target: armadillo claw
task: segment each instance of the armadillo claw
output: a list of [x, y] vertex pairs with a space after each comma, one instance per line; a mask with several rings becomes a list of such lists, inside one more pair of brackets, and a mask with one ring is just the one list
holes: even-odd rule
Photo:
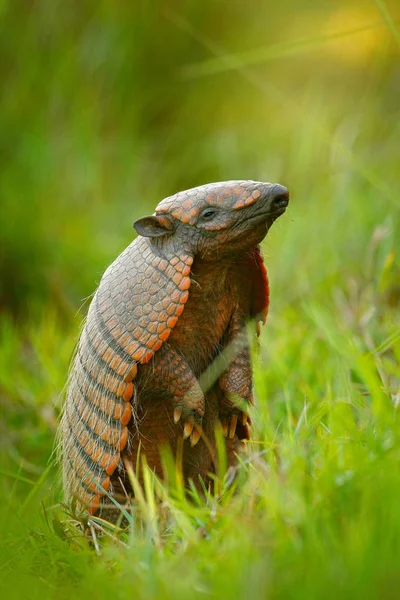
[[174, 411], [174, 417], [173, 415], [174, 423], [176, 424], [178, 423], [181, 417], [182, 413], [182, 408], [180, 407], [176, 407]]
[[192, 447], [196, 445], [198, 442], [202, 434], [202, 426], [200, 425], [196, 425], [193, 430], [190, 437], [190, 442]]
[[250, 416], [245, 412], [241, 412], [242, 416], [241, 418], [242, 424], [244, 427], [246, 424], [251, 425], [252, 423]]
[[229, 438], [233, 438], [235, 434], [236, 430], [237, 423], [238, 419], [238, 415], [236, 414], [232, 414], [231, 416], [229, 430]]
[[194, 426], [194, 423], [187, 421], [184, 426], [183, 437], [185, 439], [189, 437], [192, 434]]
[[224, 437], [228, 437], [228, 422], [226, 417], [220, 417], [220, 419], [222, 430]]

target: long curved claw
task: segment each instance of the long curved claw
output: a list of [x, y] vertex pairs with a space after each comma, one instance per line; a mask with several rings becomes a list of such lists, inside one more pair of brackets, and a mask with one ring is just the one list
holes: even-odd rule
[[228, 437], [228, 421], [226, 417], [220, 417], [220, 419], [222, 430], [224, 437]]
[[241, 415], [241, 419], [243, 427], [244, 426], [247, 424], [250, 426], [251, 426], [252, 422], [250, 417], [246, 412], [242, 412]]
[[174, 411], [174, 417], [173, 415], [174, 423], [176, 424], [178, 423], [181, 417], [182, 413], [182, 408], [180, 407], [176, 407]]
[[238, 419], [238, 415], [236, 414], [232, 414], [231, 417], [229, 429], [229, 438], [233, 438], [235, 434]]
[[183, 437], [185, 439], [186, 439], [192, 434], [194, 426], [194, 423], [187, 421], [184, 426]]
[[193, 430], [190, 437], [190, 442], [192, 447], [196, 445], [198, 442], [202, 434], [202, 426], [200, 425], [196, 425]]

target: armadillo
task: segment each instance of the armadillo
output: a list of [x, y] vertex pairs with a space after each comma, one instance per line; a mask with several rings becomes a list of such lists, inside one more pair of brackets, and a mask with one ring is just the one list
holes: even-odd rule
[[[248, 322], [265, 323], [269, 302], [268, 277], [259, 245], [276, 219], [285, 211], [289, 201], [288, 191], [283, 185], [251, 181], [229, 181], [204, 185], [178, 193], [163, 200], [152, 215], [139, 219], [133, 224], [138, 236], [106, 270], [93, 297], [70, 371], [65, 405], [60, 426], [64, 490], [91, 516], [109, 504], [110, 496], [118, 499], [131, 493], [126, 472], [126, 460], [135, 465], [140, 451], [155, 472], [162, 474], [161, 449], [168, 444], [174, 452], [181, 445], [184, 473], [187, 478], [206, 478], [213, 468], [214, 433], [218, 420], [226, 437], [227, 450], [232, 456], [240, 440], [249, 438], [250, 424], [247, 408], [253, 401]], [[219, 357], [220, 370], [208, 384], [206, 375]]]

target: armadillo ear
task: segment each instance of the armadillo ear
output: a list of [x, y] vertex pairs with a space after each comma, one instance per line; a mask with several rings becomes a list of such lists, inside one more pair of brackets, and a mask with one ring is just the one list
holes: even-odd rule
[[174, 230], [174, 226], [172, 221], [167, 217], [163, 215], [153, 215], [140, 218], [133, 223], [133, 227], [139, 235], [146, 237], [158, 237], [166, 235], [170, 235]]

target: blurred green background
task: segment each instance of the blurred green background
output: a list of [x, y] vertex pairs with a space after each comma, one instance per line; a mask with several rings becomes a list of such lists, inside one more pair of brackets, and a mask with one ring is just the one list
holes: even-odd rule
[[[244, 581], [253, 581], [259, 597], [295, 597], [307, 567], [311, 578], [303, 593], [329, 593], [331, 583], [351, 583], [346, 561], [325, 572], [315, 555], [354, 557], [348, 562], [359, 577], [358, 590], [384, 590], [384, 598], [399, 583], [400, 515], [400, 450], [398, 421], [400, 338], [400, 8], [397, 0], [298, 1], [139, 1], [43, 0], [14, 2], [0, 1], [0, 145], [0, 344], [0, 492], [3, 509], [0, 546], [5, 558], [0, 567], [8, 594], [19, 598], [23, 588], [14, 585], [17, 566], [25, 583], [38, 572], [30, 597], [55, 595], [61, 563], [66, 595], [79, 581], [90, 590], [93, 580], [47, 534], [41, 503], [51, 505], [59, 497], [55, 467], [48, 467], [70, 359], [87, 303], [105, 268], [133, 238], [132, 220], [152, 211], [163, 197], [206, 182], [233, 179], [252, 179], [279, 182], [289, 187], [292, 199], [288, 212], [275, 224], [263, 246], [271, 282], [271, 311], [256, 369], [259, 410], [255, 415], [255, 434], [259, 443], [278, 443], [284, 457], [264, 456], [268, 470], [262, 514], [275, 515], [280, 524], [267, 548], [254, 542], [261, 555], [237, 567], [234, 546], [221, 557], [215, 545], [202, 541], [193, 547], [215, 565], [228, 563], [232, 571], [226, 582], [216, 570], [207, 585], [184, 579], [195, 595], [235, 587], [237, 597], [246, 596]], [[328, 495], [331, 500], [314, 538], [304, 539], [302, 527], [315, 521], [315, 506]], [[356, 516], [362, 514], [358, 530], [366, 535], [353, 545], [336, 527], [349, 532]], [[141, 597], [169, 597], [174, 587], [150, 589], [145, 575]], [[170, 565], [166, 557], [153, 572], [153, 582], [168, 580]], [[380, 546], [381, 509], [393, 536], [387, 547]], [[258, 514], [241, 531], [264, 530]], [[371, 497], [371, 481], [382, 468], [382, 484]], [[344, 457], [342, 443], [348, 435], [357, 446]], [[303, 565], [290, 579], [281, 576], [293, 564]], [[343, 486], [359, 468], [366, 478]], [[261, 557], [266, 553], [271, 565], [267, 582]], [[307, 474], [315, 482], [312, 493], [302, 484]], [[308, 425], [303, 413], [305, 405], [315, 412]], [[338, 444], [328, 461], [324, 448], [330, 444]], [[293, 499], [281, 502], [285, 489], [293, 490]], [[187, 573], [197, 573], [189, 553]], [[251, 473], [247, 486], [261, 486]], [[23, 543], [34, 531], [34, 542], [27, 548]], [[150, 551], [138, 560], [151, 563]], [[246, 485], [241, 499], [247, 507]], [[295, 462], [306, 451], [305, 463]]]

